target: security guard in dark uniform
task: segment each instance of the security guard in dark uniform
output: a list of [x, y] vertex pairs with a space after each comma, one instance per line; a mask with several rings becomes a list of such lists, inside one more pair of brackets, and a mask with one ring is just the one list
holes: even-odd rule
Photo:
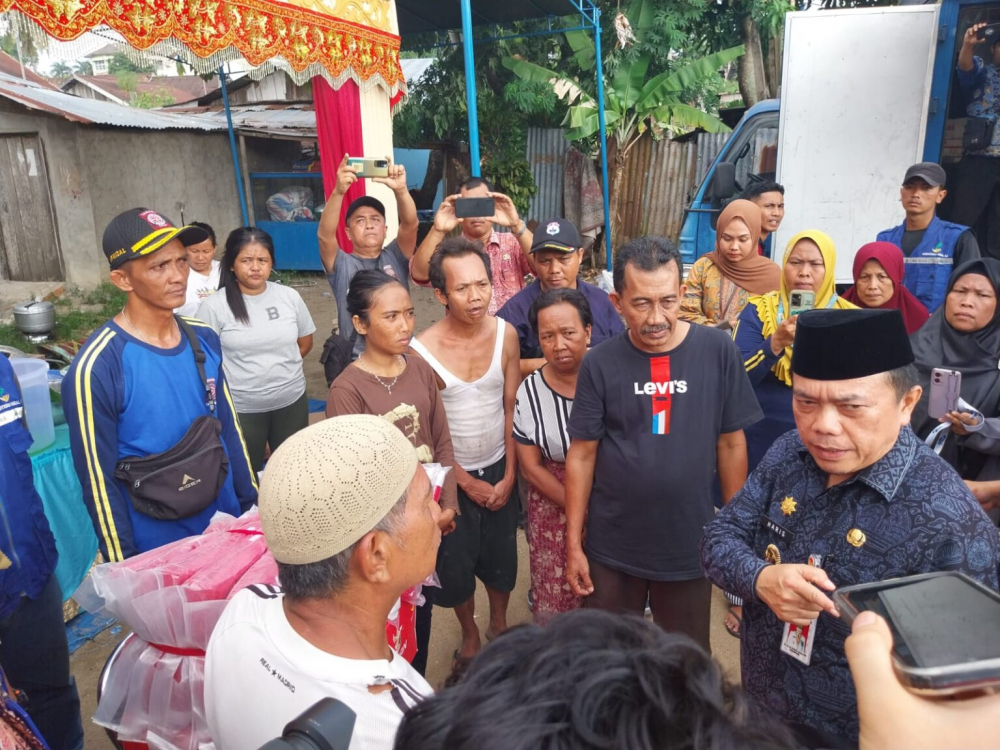
[[837, 587], [941, 570], [959, 570], [996, 590], [999, 534], [957, 474], [913, 434], [908, 421], [921, 392], [905, 327], [898, 311], [864, 310], [809, 311], [800, 317], [793, 348], [793, 408], [797, 428], [778, 439], [742, 489], [706, 528], [701, 555], [706, 574], [716, 585], [745, 599], [741, 642], [742, 677], [746, 691], [794, 729], [807, 747], [851, 747], [857, 744], [859, 729], [855, 692], [843, 648], [849, 631], [828, 595]]

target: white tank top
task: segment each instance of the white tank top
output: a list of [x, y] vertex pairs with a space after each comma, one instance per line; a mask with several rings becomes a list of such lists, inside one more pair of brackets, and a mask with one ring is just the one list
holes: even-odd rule
[[468, 382], [458, 379], [439, 362], [420, 341], [414, 338], [410, 344], [430, 365], [445, 384], [441, 393], [452, 438], [456, 463], [467, 472], [486, 468], [500, 460], [505, 453], [504, 379], [502, 356], [506, 325], [504, 320], [496, 318], [497, 325], [495, 346], [491, 363], [485, 374], [476, 381]]

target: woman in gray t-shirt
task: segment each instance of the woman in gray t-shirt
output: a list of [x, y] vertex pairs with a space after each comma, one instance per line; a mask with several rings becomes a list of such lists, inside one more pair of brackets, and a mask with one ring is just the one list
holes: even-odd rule
[[[251, 462], [256, 472], [262, 469], [266, 445], [273, 451], [288, 437], [308, 425], [308, 404], [302, 363], [304, 357], [312, 348], [315, 325], [300, 295], [293, 289], [268, 282], [274, 262], [274, 248], [271, 236], [259, 229], [245, 227], [234, 230], [228, 237], [221, 267], [220, 290], [203, 301], [196, 316], [208, 323], [219, 333], [222, 345], [224, 370], [243, 432]], [[230, 394], [219, 394], [219, 398], [228, 398]]]

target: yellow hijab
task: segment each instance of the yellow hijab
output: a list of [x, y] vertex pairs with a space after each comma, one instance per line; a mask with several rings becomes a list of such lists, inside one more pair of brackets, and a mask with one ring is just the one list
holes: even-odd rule
[[[855, 305], [839, 297], [835, 290], [836, 251], [832, 239], [826, 234], [817, 230], [806, 230], [794, 236], [787, 245], [783, 257], [781, 282], [779, 291], [749, 298], [748, 303], [756, 308], [758, 316], [762, 323], [762, 333], [765, 339], [773, 334], [778, 326], [788, 316], [789, 302], [789, 290], [785, 279], [784, 268], [795, 246], [803, 239], [809, 239], [817, 245], [823, 258], [826, 271], [823, 281], [816, 295], [815, 309], [857, 309]], [[772, 369], [776, 377], [787, 385], [791, 387], [791, 361], [792, 349], [789, 345]]]

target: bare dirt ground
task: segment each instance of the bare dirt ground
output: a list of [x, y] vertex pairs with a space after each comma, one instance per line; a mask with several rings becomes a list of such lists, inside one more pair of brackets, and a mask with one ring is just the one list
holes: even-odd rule
[[[77, 651], [71, 659], [72, 671], [76, 678], [82, 702], [87, 750], [112, 750], [112, 746], [103, 729], [89, 721], [97, 706], [96, 688], [101, 669], [117, 643], [128, 633], [124, 628], [117, 636], [106, 631]], [[318, 363], [323, 343], [335, 323], [336, 305], [325, 279], [319, 274], [295, 279], [292, 284], [302, 295], [317, 327], [314, 348], [304, 364], [309, 398], [325, 400], [327, 388], [322, 366]], [[428, 662], [427, 679], [436, 687], [442, 684], [450, 672], [453, 652], [459, 647], [461, 639], [457, 620], [450, 610], [435, 608]], [[713, 594], [712, 643], [713, 653], [731, 678], [739, 680], [739, 642], [727, 634], [722, 622], [728, 605], [720, 590]], [[517, 584], [510, 600], [508, 621], [511, 626], [531, 622], [531, 615], [526, 603], [529, 584], [528, 549], [523, 533], [518, 533], [519, 566]], [[414, 287], [411, 291], [416, 311], [417, 331], [422, 331], [441, 318], [444, 310], [429, 290]], [[488, 622], [488, 606], [484, 589], [480, 583], [476, 593], [477, 616], [485, 644], [485, 629]]]

